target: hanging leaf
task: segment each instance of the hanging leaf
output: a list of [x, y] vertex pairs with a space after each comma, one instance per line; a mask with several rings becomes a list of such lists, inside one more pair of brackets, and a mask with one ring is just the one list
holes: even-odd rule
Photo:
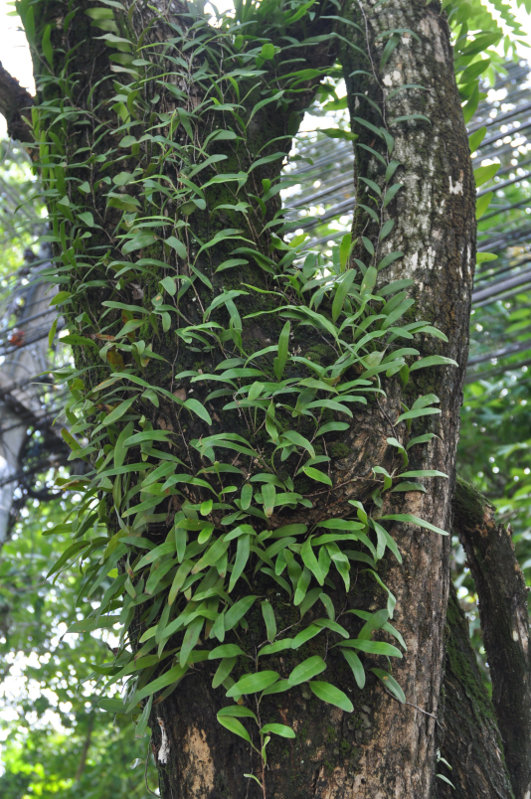
[[277, 626], [273, 607], [269, 600], [264, 600], [261, 604], [261, 609], [266, 628], [267, 639], [271, 642], [273, 642], [277, 633]]
[[239, 720], [230, 716], [220, 716], [218, 712], [217, 719], [220, 724], [232, 733], [237, 735], [250, 744], [252, 744], [251, 738], [247, 730]]
[[328, 682], [322, 681], [310, 681], [309, 686], [314, 695], [323, 701], [339, 708], [346, 712], [353, 712], [354, 707], [351, 701], [345, 693], [335, 686]]
[[224, 683], [230, 675], [235, 666], [238, 661], [238, 657], [231, 657], [222, 659], [212, 679], [212, 688], [215, 689]]
[[360, 689], [364, 688], [366, 680], [365, 671], [362, 663], [357, 654], [349, 649], [341, 648], [341, 651], [345, 659], [349, 665], [352, 671], [357, 684]]
[[243, 535], [237, 538], [237, 548], [235, 560], [232, 569], [228, 588], [228, 592], [231, 592], [242, 574], [247, 564], [250, 554], [250, 549], [251, 535]]
[[280, 380], [284, 370], [288, 355], [289, 338], [291, 326], [289, 321], [284, 324], [284, 325], [279, 336], [278, 349], [277, 357], [274, 359], [273, 364], [274, 373], [278, 380]]
[[371, 670], [381, 681], [385, 687], [399, 702], [404, 703], [407, 701], [403, 690], [395, 678], [383, 669], [377, 668], [372, 668]]
[[210, 415], [202, 403], [192, 397], [184, 401], [183, 406], [195, 414], [204, 421], [210, 426], [212, 425], [212, 420]]

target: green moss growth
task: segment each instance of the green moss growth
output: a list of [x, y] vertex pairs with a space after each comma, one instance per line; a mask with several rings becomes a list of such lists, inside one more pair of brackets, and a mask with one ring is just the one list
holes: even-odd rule
[[334, 458], [343, 458], [348, 457], [351, 453], [351, 449], [348, 445], [341, 441], [334, 441], [329, 446], [329, 451]]

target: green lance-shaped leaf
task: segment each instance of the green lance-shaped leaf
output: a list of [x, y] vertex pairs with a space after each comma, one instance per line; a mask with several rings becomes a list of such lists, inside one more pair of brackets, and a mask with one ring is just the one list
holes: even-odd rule
[[322, 657], [315, 655], [306, 659], [301, 663], [294, 667], [287, 680], [293, 685], [297, 685], [310, 680], [317, 675], [323, 672], [327, 667], [325, 662]]
[[211, 650], [208, 655], [208, 659], [211, 660], [232, 657], [240, 656], [244, 656], [245, 652], [241, 648], [239, 645], [230, 643], [228, 644], [223, 644]]
[[177, 684], [187, 671], [187, 669], [177, 664], [167, 672], [149, 683], [145, 686], [134, 693], [127, 706], [126, 711], [129, 712], [141, 701], [147, 697], [173, 684]]
[[396, 183], [391, 186], [385, 193], [383, 201], [383, 207], [385, 208], [391, 202], [398, 192], [404, 185], [401, 183]]
[[243, 618], [254, 603], [257, 598], [257, 595], [249, 595], [239, 600], [235, 603], [231, 605], [224, 615], [224, 629], [227, 631], [233, 628]]
[[471, 56], [487, 50], [490, 47], [495, 45], [499, 42], [503, 35], [501, 31], [483, 31], [476, 34], [473, 39], [461, 52], [461, 56]]
[[361, 286], [360, 292], [363, 294], [372, 292], [376, 282], [377, 278], [377, 269], [371, 265], [367, 270], [364, 276]]
[[[369, 254], [369, 255], [374, 256], [375, 252], [375, 249], [373, 244], [369, 238], [364, 236], [361, 237], [363, 245]], [[362, 285], [361, 293], [364, 293], [363, 284]]]
[[374, 667], [371, 670], [382, 682], [386, 688], [399, 702], [404, 703], [407, 701], [403, 690], [397, 681], [389, 673], [382, 669]]
[[[340, 268], [341, 272], [345, 272], [352, 249], [353, 243], [351, 234], [347, 233], [342, 238], [339, 248], [339, 254]], [[355, 274], [353, 271], [350, 285]], [[332, 313], [334, 321], [337, 317]], [[340, 286], [345, 282], [341, 281]]]
[[334, 620], [329, 618], [321, 618], [319, 619], [315, 619], [313, 623], [319, 627], [324, 628], [331, 630], [346, 639], [348, 639], [349, 635], [348, 631], [344, 627]]
[[292, 430], [288, 430], [283, 432], [280, 438], [281, 443], [280, 446], [286, 441], [296, 446], [301, 447], [307, 451], [313, 459], [315, 456], [315, 451], [313, 446], [309, 440], [296, 431]]
[[[347, 297], [352, 287], [356, 274], [354, 270], [347, 270], [338, 280], [336, 285], [334, 299], [332, 305], [332, 318], [336, 322], [343, 309]], [[349, 234], [348, 238], [349, 246], [349, 255], [350, 253], [351, 239]]]
[[447, 365], [458, 366], [457, 362], [451, 358], [439, 355], [432, 355], [421, 358], [413, 363], [410, 367], [410, 372], [412, 372], [419, 369], [443, 365]]
[[469, 137], [469, 144], [471, 155], [475, 152], [481, 144], [487, 132], [487, 127], [483, 126], [478, 129], [478, 130], [473, 132]]
[[173, 277], [167, 276], [160, 281], [160, 286], [169, 294], [173, 297], [177, 292], [177, 286], [176, 279]]
[[248, 561], [250, 553], [250, 546], [251, 536], [247, 534], [238, 537], [236, 555], [230, 578], [228, 590], [230, 594], [236, 583], [243, 572]]
[[287, 361], [288, 353], [289, 339], [291, 326], [289, 321], [287, 321], [280, 332], [278, 346], [278, 353], [273, 362], [273, 368], [275, 376], [279, 381], [281, 378]]
[[412, 514], [388, 514], [379, 518], [390, 520], [414, 524], [425, 529], [435, 532], [441, 535], [448, 535], [448, 532], [436, 526], [431, 523]]
[[332, 481], [328, 475], [318, 470], [313, 467], [304, 465], [300, 470], [313, 480], [326, 485], [332, 486]]
[[243, 705], [230, 705], [232, 706], [227, 706], [218, 711], [218, 717], [228, 717], [247, 718], [251, 718], [257, 722], [256, 714], [249, 708]]
[[175, 542], [172, 540], [168, 540], [154, 548], [150, 552], [146, 553], [136, 565], [134, 570], [138, 571], [145, 566], [158, 559], [175, 553]]
[[494, 195], [493, 190], [480, 197], [477, 197], [476, 202], [476, 219], [480, 219], [486, 212], [490, 205], [492, 199]]
[[168, 237], [165, 241], [171, 248], [175, 250], [179, 258], [183, 260], [187, 260], [188, 254], [187, 249], [184, 243], [172, 235]]
[[341, 642], [341, 646], [357, 649], [368, 654], [382, 655], [403, 658], [402, 652], [396, 647], [386, 642], [368, 640], [357, 638]]
[[296, 607], [300, 605], [306, 596], [306, 593], [311, 581], [311, 572], [305, 567], [300, 573], [297, 580], [293, 599], [293, 603]]
[[269, 600], [264, 600], [261, 604], [261, 608], [262, 614], [266, 628], [267, 640], [273, 642], [277, 633], [277, 627], [274, 610]]
[[314, 624], [310, 624], [309, 626], [299, 632], [292, 640], [290, 649], [297, 649], [304, 645], [309, 640], [317, 635], [321, 632], [322, 628]]
[[440, 409], [432, 407], [427, 407], [423, 408], [413, 408], [403, 413], [397, 418], [396, 423], [397, 424], [402, 421], [406, 421], [425, 416], [432, 415], [436, 415], [441, 413]]
[[320, 586], [323, 586], [327, 573], [327, 572], [323, 570], [314, 553], [310, 537], [301, 545], [300, 555], [305, 566], [316, 578]]
[[243, 695], [258, 693], [262, 691], [275, 683], [279, 678], [278, 672], [271, 670], [266, 670], [258, 672], [244, 675], [227, 691], [227, 696], [238, 698]]
[[238, 661], [238, 657], [233, 657], [229, 658], [225, 658], [221, 660], [212, 679], [212, 686], [214, 689], [222, 685], [229, 676]]
[[265, 514], [268, 518], [272, 515], [274, 510], [276, 497], [276, 491], [275, 486], [271, 483], [264, 483], [261, 488], [263, 505]]
[[186, 579], [191, 571], [193, 564], [192, 560], [188, 559], [181, 563], [174, 576], [168, 595], [168, 604], [172, 605], [176, 598]]
[[195, 414], [209, 425], [212, 425], [212, 420], [207, 410], [201, 402], [194, 398], [190, 398], [185, 400], [183, 404], [185, 408]]
[[[135, 735], [140, 738], [144, 737], [147, 727], [151, 712], [153, 701], [152, 695], [145, 704], [142, 712], [135, 726]], [[116, 708], [113, 712], [118, 713], [123, 711], [123, 706], [120, 708]], [[103, 708], [109, 710], [112, 712], [111, 708]]]
[[402, 556], [395, 541], [385, 528], [375, 520], [371, 518], [370, 523], [376, 533], [377, 537], [376, 559], [379, 560], [383, 557], [386, 547], [388, 547], [394, 555], [398, 563], [402, 563]]
[[250, 483], [246, 483], [242, 486], [240, 499], [241, 505], [242, 510], [246, 510], [250, 507], [253, 495], [253, 488]]
[[248, 732], [241, 722], [237, 719], [229, 716], [220, 716], [218, 712], [217, 717], [219, 723], [228, 730], [242, 738], [251, 745], [253, 743]]
[[260, 733], [264, 735], [270, 733], [272, 733], [281, 737], [292, 739], [296, 737], [296, 735], [292, 728], [286, 725], [278, 723], [269, 723], [260, 728]]
[[294, 639], [290, 638], [286, 638], [284, 639], [277, 640], [270, 644], [267, 644], [259, 649], [257, 655], [260, 656], [266, 655], [275, 654], [281, 651], [294, 648]]
[[355, 610], [351, 612], [355, 615], [365, 619], [365, 623], [358, 634], [358, 638], [362, 640], [370, 640], [372, 634], [374, 630], [381, 629], [387, 622], [389, 617], [387, 609], [381, 609], [374, 612], [359, 611]]
[[439, 470], [431, 469], [426, 469], [424, 470], [410, 470], [399, 474], [399, 478], [411, 478], [416, 477], [420, 478], [425, 477], [437, 477], [448, 478], [447, 474]]
[[201, 617], [196, 617], [188, 626], [185, 633], [179, 655], [179, 662], [181, 667], [186, 666], [191, 653], [199, 639], [204, 623], [205, 619]]
[[219, 538], [211, 545], [197, 562], [192, 570], [192, 574], [195, 574], [209, 566], [215, 566], [219, 560], [223, 557], [230, 543], [223, 538]]
[[366, 679], [364, 667], [358, 655], [349, 649], [345, 648], [341, 648], [341, 651], [345, 659], [353, 672], [354, 678], [360, 690], [364, 688]]
[[500, 168], [500, 163], [477, 167], [474, 171], [474, 175], [476, 186], [477, 187], [487, 182], [493, 178]]
[[343, 691], [330, 683], [325, 681], [310, 681], [309, 686], [314, 695], [323, 701], [339, 708], [346, 712], [353, 712], [354, 707], [351, 701]]

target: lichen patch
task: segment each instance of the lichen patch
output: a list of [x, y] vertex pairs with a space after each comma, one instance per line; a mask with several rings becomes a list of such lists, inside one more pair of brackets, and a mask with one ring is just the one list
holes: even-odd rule
[[214, 781], [215, 771], [213, 757], [206, 738], [205, 732], [194, 725], [189, 728], [188, 733], [185, 739], [184, 749], [193, 756], [186, 759], [191, 765], [189, 771], [185, 776], [190, 782], [191, 792], [190, 796], [195, 796], [199, 799], [208, 794], [214, 787]]

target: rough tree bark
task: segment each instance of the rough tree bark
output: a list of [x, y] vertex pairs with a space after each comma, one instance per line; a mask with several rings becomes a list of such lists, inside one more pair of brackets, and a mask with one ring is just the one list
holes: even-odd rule
[[456, 487], [454, 509], [454, 528], [465, 550], [469, 567], [477, 590], [482, 631], [493, 687], [492, 701], [496, 714], [515, 797], [529, 797], [531, 789], [531, 664], [530, 660], [527, 591], [524, 578], [515, 558], [510, 529], [497, 522], [493, 508], [474, 487], [459, 478]]
[[[394, 250], [404, 253], [385, 274], [385, 279], [412, 279], [416, 318], [428, 319], [448, 336], [448, 344], [425, 342], [425, 354], [438, 352], [456, 360], [459, 366], [414, 372], [405, 389], [396, 376], [385, 380], [386, 396], [359, 412], [331, 465], [332, 488], [313, 493], [304, 519], [311, 522], [352, 513], [349, 500], [369, 501], [376, 482], [372, 467], [381, 463], [391, 472], [398, 467], [396, 451], [385, 442], [391, 436], [407, 442], [408, 428], [396, 418], [421, 393], [439, 396], [441, 414], [425, 428], [437, 433], [428, 446], [412, 448], [409, 469], [441, 469], [449, 478], [432, 480], [428, 491], [386, 495], [384, 513], [410, 513], [450, 530], [461, 388], [466, 359], [475, 234], [475, 194], [467, 138], [454, 77], [448, 29], [437, 2], [418, 0], [349, 0], [341, 13], [358, 27], [333, 20], [336, 9], [323, 6], [304, 30], [297, 20], [278, 38], [284, 48], [303, 34], [323, 37], [315, 47], [292, 51], [316, 70], [332, 65], [338, 55], [346, 78], [356, 149], [357, 206], [352, 233], [374, 239], [381, 257]], [[394, 622], [406, 641], [407, 653], [393, 673], [405, 691], [406, 705], [392, 700], [372, 674], [364, 691], [357, 689], [339, 656], [308, 644], [308, 654], [324, 654], [337, 682], [351, 697], [356, 710], [351, 716], [322, 703], [304, 689], [267, 698], [261, 706], [296, 729], [296, 740], [270, 744], [266, 792], [241, 775], [260, 772], [260, 761], [247, 745], [220, 727], [215, 714], [226, 702], [223, 689], [211, 689], [211, 674], [205, 664], [189, 673], [173, 692], [155, 704], [152, 715], [153, 745], [163, 799], [218, 799], [246, 797], [344, 799], [428, 799], [437, 795], [435, 780], [439, 702], [444, 672], [445, 625], [449, 578], [449, 539], [401, 522], [391, 531], [403, 556], [403, 563], [386, 562], [384, 578], [397, 600]], [[31, 36], [41, 101], [61, 111], [48, 139], [49, 152], [65, 169], [65, 190], [70, 202], [81, 202], [102, 225], [91, 230], [90, 251], [76, 238], [77, 252], [66, 252], [63, 285], [73, 294], [70, 327], [87, 340], [101, 340], [101, 301], [152, 296], [143, 285], [117, 280], [93, 254], [97, 249], [120, 252], [119, 213], [105, 202], [106, 180], [146, 164], [146, 152], [108, 160], [119, 128], [114, 64], [105, 43], [85, 13], [95, 3], [42, 0], [34, 5], [37, 35]], [[187, 91], [188, 111], [198, 105], [210, 89], [194, 78], [194, 48], [174, 54], [171, 41], [176, 25], [188, 26], [181, 3], [158, 3], [158, 7], [132, 3], [128, 20], [162, 73], [168, 56], [179, 55], [181, 67], [168, 66], [171, 76], [145, 81], [141, 99], [128, 98], [129, 110], [137, 104], [171, 114], [175, 106], [170, 84]], [[289, 102], [251, 114], [257, 89], [242, 78], [239, 97], [248, 135], [243, 145], [227, 143], [224, 151], [234, 171], [247, 168], [272, 140], [287, 154], [303, 112], [313, 98], [320, 75], [315, 75], [293, 93]], [[394, 140], [403, 188], [384, 210], [377, 227], [362, 206], [372, 203], [366, 179], [383, 185], [385, 166], [372, 154], [374, 136], [359, 118], [370, 120], [376, 103]], [[269, 224], [277, 209], [276, 200], [257, 206], [262, 184], [279, 176], [280, 159], [258, 166], [238, 197], [250, 203], [245, 233], [264, 257], [276, 260]], [[201, 298], [209, 303], [223, 280], [232, 287], [248, 282], [263, 290], [271, 286], [261, 270], [244, 265], [235, 283], [233, 273], [216, 273], [216, 266], [231, 254], [231, 241], [221, 240], [209, 249], [205, 269], [212, 279], [213, 291], [200, 287]], [[344, 606], [373, 609], [386, 603], [381, 589], [360, 568]], [[207, 209], [193, 214], [198, 233], [208, 229], [210, 237], [227, 226], [227, 214], [211, 213], [224, 189], [207, 190]], [[105, 375], [99, 354], [79, 344], [74, 351], [88, 391]], [[179, 369], [190, 368], [199, 356], [169, 339], [153, 345]], [[272, 316], [269, 330], [257, 325], [243, 334], [264, 345], [278, 337], [279, 323]], [[151, 383], [174, 391], [173, 370], [151, 370]], [[290, 69], [269, 67], [261, 80], [288, 86]], [[397, 45], [381, 70], [380, 59], [388, 31], [399, 31]], [[168, 256], [161, 239], [151, 243], [150, 253], [162, 261]], [[199, 134], [203, 140], [217, 127], [219, 117], [210, 116]], [[290, 669], [289, 658], [276, 657], [270, 665], [282, 674]], [[385, 240], [377, 241], [382, 224], [393, 218], [396, 224]], [[44, 30], [53, 46], [53, 71], [46, 66], [51, 52], [43, 52]], [[69, 265], [68, 257], [84, 264], [86, 282]], [[276, 298], [264, 293], [260, 309], [275, 309]], [[287, 511], [271, 518], [278, 525], [296, 521]], [[335, 46], [333, 28], [355, 47]], [[170, 198], [164, 198], [164, 215], [177, 214]], [[265, 582], [253, 588], [264, 596], [275, 588]], [[161, 523], [143, 533], [160, 540]], [[14, 119], [14, 103], [9, 96], [2, 106]], [[205, 367], [210, 371], [225, 355], [218, 352]], [[229, 95], [230, 89], [220, 66], [220, 84]], [[79, 161], [79, 152], [91, 153], [90, 165]], [[258, 628], [248, 630], [251, 641], [264, 635]], [[406, 92], [395, 91], [406, 84], [423, 87]], [[162, 409], [153, 426], [166, 425]], [[506, 776], [502, 776], [503, 795], [509, 798]], [[289, 611], [278, 627], [293, 623]], [[298, 342], [302, 353], [314, 342]], [[190, 40], [201, 35], [191, 25]], [[212, 417], [216, 419], [216, 400], [211, 401]], [[75, 231], [76, 218], [65, 226]], [[190, 318], [201, 317], [190, 307]]]

